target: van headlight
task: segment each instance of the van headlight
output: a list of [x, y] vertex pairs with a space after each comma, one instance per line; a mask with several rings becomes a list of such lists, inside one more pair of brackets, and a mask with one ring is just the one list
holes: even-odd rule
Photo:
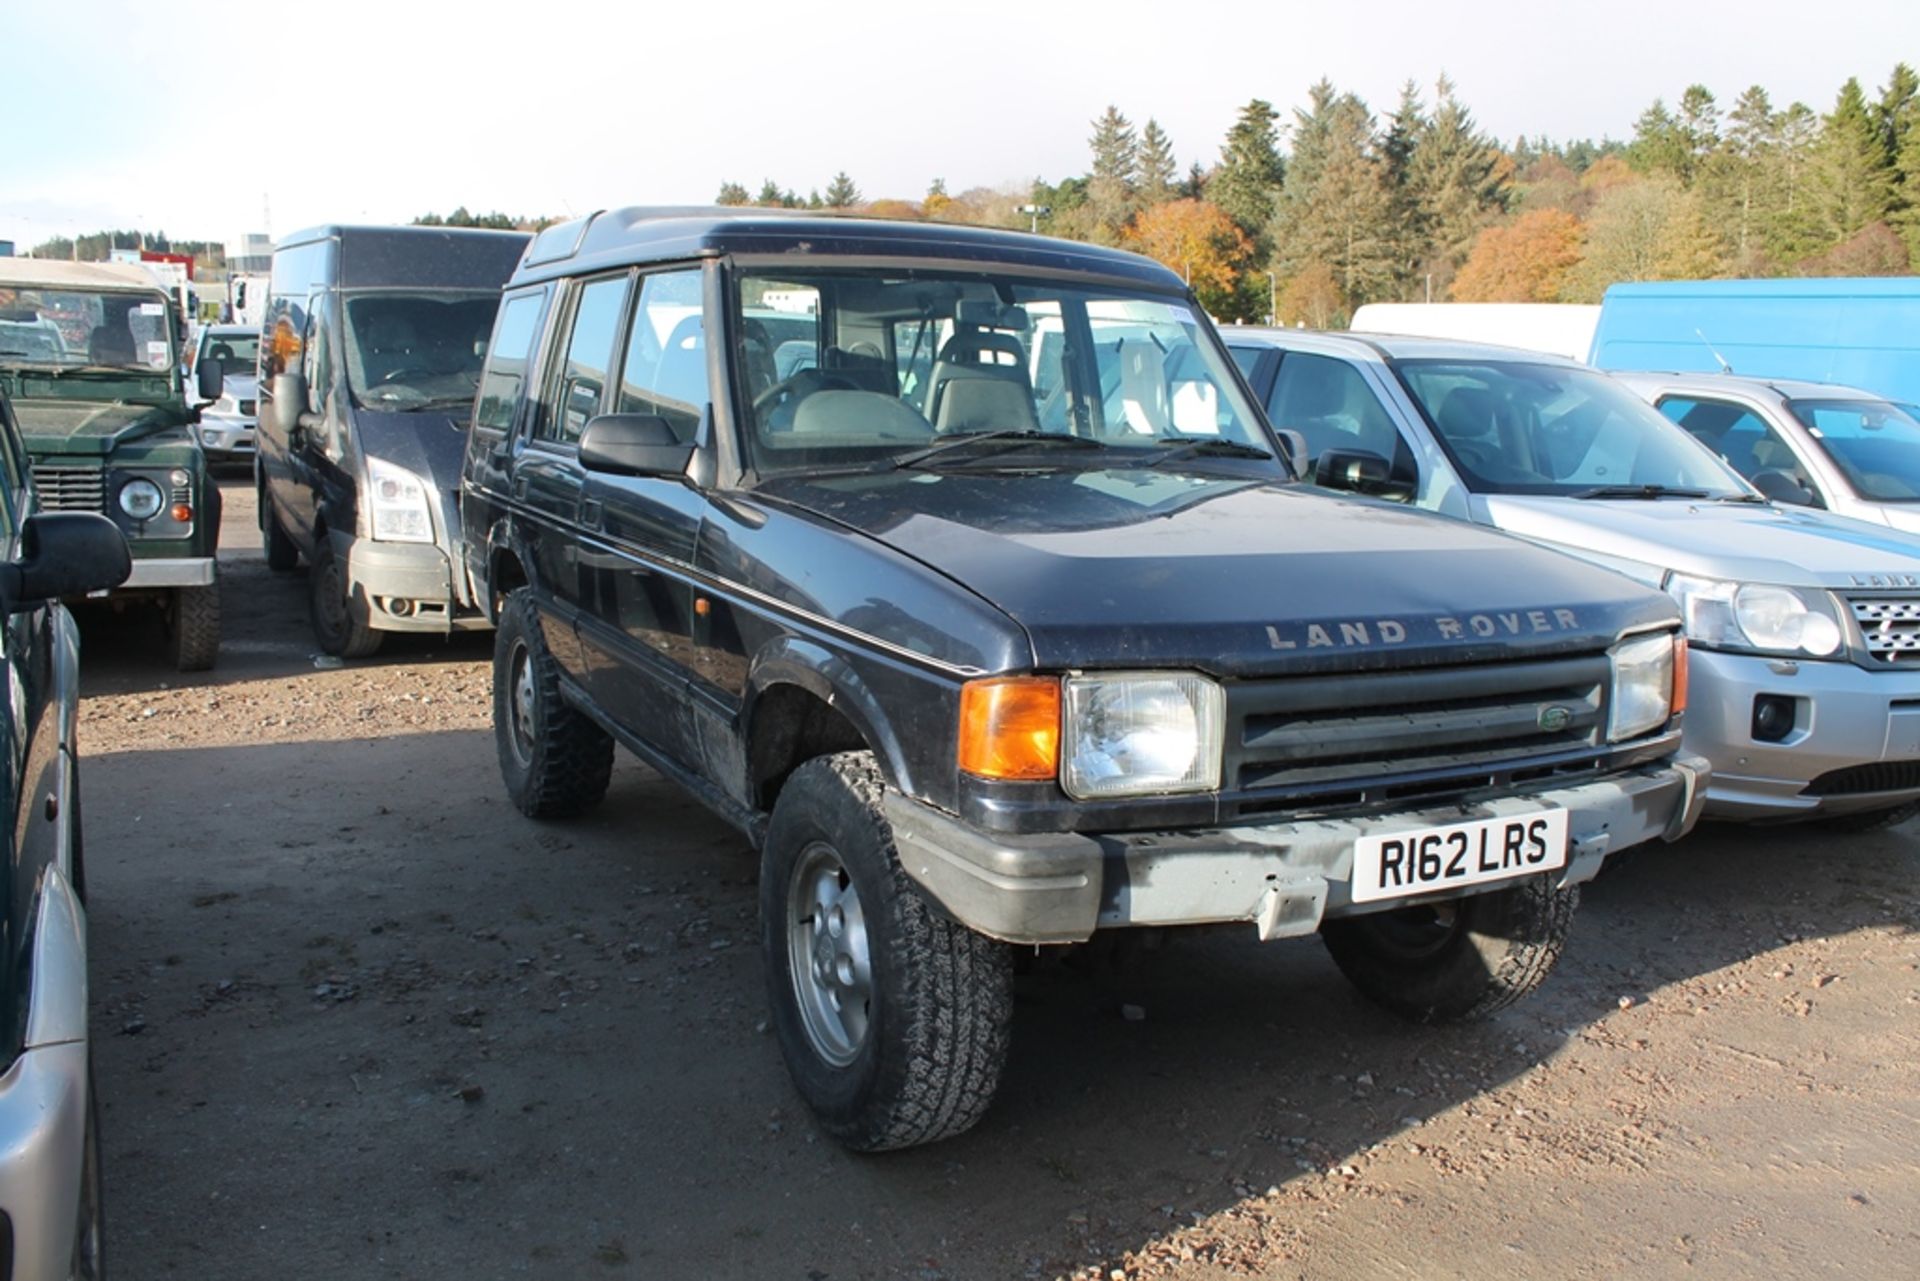
[[1672, 633], [1657, 633], [1622, 641], [1609, 652], [1611, 671], [1608, 728], [1608, 741], [1627, 740], [1660, 727], [1685, 706], [1687, 640]]
[[1130, 672], [1067, 677], [1063, 683], [1063, 737], [1060, 779], [1063, 790], [1077, 799], [1213, 791], [1220, 786], [1224, 724], [1224, 691], [1217, 682], [1194, 673]]
[[370, 459], [368, 463], [371, 524], [372, 538], [385, 541], [432, 542], [433, 534], [429, 505], [429, 487], [419, 476], [405, 469], [378, 459]]
[[1828, 657], [1840, 649], [1844, 639], [1843, 629], [1824, 599], [1814, 599], [1793, 588], [1763, 584], [1742, 584], [1675, 573], [1668, 578], [1666, 589], [1680, 605], [1687, 635], [1693, 643], [1710, 648], [1750, 649], [1763, 652]]

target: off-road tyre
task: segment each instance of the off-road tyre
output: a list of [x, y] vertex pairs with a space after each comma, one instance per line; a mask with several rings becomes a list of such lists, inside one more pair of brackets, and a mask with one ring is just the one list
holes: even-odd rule
[[317, 536], [315, 557], [309, 569], [309, 614], [315, 637], [323, 652], [345, 659], [368, 658], [378, 651], [384, 639], [383, 633], [372, 628], [348, 594], [345, 576], [327, 534], [321, 530]]
[[1552, 875], [1531, 877], [1499, 890], [1419, 907], [1329, 921], [1321, 931], [1330, 955], [1349, 980], [1371, 1001], [1400, 1016], [1419, 1023], [1446, 1023], [1485, 1017], [1529, 995], [1545, 981], [1565, 946], [1579, 897], [1578, 887], [1555, 888]]
[[[794, 772], [779, 793], [762, 850], [760, 893], [761, 940], [774, 1031], [795, 1086], [826, 1131], [848, 1149], [865, 1152], [911, 1147], [959, 1135], [979, 1121], [994, 1099], [1009, 1050], [1012, 1006], [1012, 950], [942, 916], [924, 900], [903, 871], [881, 806], [882, 776], [871, 753], [851, 752], [812, 759]], [[794, 920], [796, 879], [825, 858], [836, 861], [863, 919], [870, 974], [863, 1033], [844, 1064], [822, 1053], [802, 1008], [811, 979], [794, 975], [794, 941], [804, 937], [804, 925]]]
[[1884, 830], [1902, 824], [1920, 812], [1920, 802], [1910, 802], [1888, 807], [1828, 817], [1818, 820], [1825, 829], [1838, 833], [1861, 834]]
[[221, 618], [220, 588], [217, 579], [212, 585], [176, 588], [168, 608], [169, 653], [176, 670], [186, 672], [209, 670], [215, 665], [219, 649]]
[[494, 734], [503, 781], [516, 807], [531, 818], [556, 818], [578, 814], [599, 803], [610, 785], [615, 743], [605, 731], [563, 700], [559, 688], [559, 669], [546, 644], [528, 588], [510, 592], [499, 613], [494, 660]]
[[263, 487], [258, 494], [258, 520], [268, 569], [277, 573], [286, 573], [297, 569], [299, 557], [297, 546], [284, 530]]

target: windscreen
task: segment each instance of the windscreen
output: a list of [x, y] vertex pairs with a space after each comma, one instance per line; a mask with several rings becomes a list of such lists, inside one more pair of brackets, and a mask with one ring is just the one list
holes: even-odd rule
[[163, 295], [0, 286], [0, 363], [39, 364], [72, 367], [93, 366], [149, 372], [170, 369], [174, 362], [167, 302]]
[[1182, 447], [1184, 455], [1234, 456], [1279, 467], [1264, 427], [1244, 399], [1205, 318], [1179, 297], [1069, 286], [1041, 279], [936, 269], [886, 270], [847, 268], [743, 274], [734, 280], [738, 313], [736, 365], [750, 407], [750, 439], [756, 467], [762, 472], [886, 463], [967, 438], [1007, 438], [1044, 447], [1021, 454], [1033, 466], [1051, 440], [1104, 460]]
[[261, 336], [256, 331], [210, 333], [204, 336], [200, 349], [201, 358], [218, 361], [225, 376], [229, 378], [240, 376], [251, 377], [255, 373]]
[[1862, 498], [1879, 502], [1920, 502], [1920, 423], [1906, 410], [1888, 402], [1873, 400], [1797, 400], [1788, 401], [1792, 410]]
[[1584, 369], [1520, 361], [1444, 360], [1401, 360], [1393, 368], [1423, 411], [1469, 489], [1482, 493], [1573, 495], [1617, 488], [1695, 491], [1704, 497], [1737, 497], [1751, 492], [1727, 466], [1639, 398], [1603, 374]]
[[348, 293], [344, 299], [346, 368], [355, 405], [393, 412], [433, 410], [455, 412], [470, 408], [476, 394], [486, 346], [499, 304], [499, 291], [369, 292]]

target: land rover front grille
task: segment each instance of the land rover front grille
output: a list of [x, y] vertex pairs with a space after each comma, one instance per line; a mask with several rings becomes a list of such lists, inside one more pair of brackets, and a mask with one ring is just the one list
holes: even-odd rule
[[42, 508], [51, 511], [105, 512], [105, 490], [104, 473], [100, 469], [50, 466], [34, 466], [32, 472]]
[[1886, 662], [1920, 663], [1920, 598], [1861, 597], [1848, 597], [1848, 604], [1859, 626], [1868, 651], [1873, 657]]
[[1567, 659], [1261, 681], [1229, 686], [1225, 782], [1239, 794], [1241, 813], [1256, 813], [1269, 803], [1343, 805], [1462, 790], [1592, 766], [1604, 752], [1610, 667], [1605, 655]]

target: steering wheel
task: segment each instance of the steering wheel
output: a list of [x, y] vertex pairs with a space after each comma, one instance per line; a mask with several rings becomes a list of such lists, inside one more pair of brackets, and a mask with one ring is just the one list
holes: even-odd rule
[[1455, 440], [1451, 442], [1453, 451], [1461, 464], [1482, 477], [1486, 477], [1491, 469], [1499, 463], [1498, 452], [1490, 446], [1470, 441]]
[[859, 390], [857, 384], [845, 376], [828, 371], [807, 368], [766, 389], [754, 398], [753, 407], [757, 415], [763, 418], [771, 411], [791, 401], [797, 401], [820, 390]]
[[390, 371], [377, 380], [377, 385], [383, 385], [419, 377], [434, 377], [434, 372], [426, 367], [415, 367], [401, 367]]

